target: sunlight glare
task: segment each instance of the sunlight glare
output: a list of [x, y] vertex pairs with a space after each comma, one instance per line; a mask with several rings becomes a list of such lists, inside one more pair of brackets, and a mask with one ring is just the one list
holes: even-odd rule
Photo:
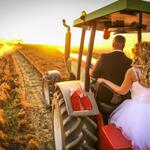
[[12, 52], [10, 51], [14, 50], [15, 46], [11, 44], [5, 43], [4, 43], [2, 47], [0, 49], [0, 56], [2, 56], [7, 53]]

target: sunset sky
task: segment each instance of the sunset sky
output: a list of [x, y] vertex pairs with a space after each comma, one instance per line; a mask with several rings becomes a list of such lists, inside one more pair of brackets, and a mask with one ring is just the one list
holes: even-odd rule
[[[9, 40], [7, 39], [22, 38], [25, 43], [44, 43], [52, 45], [64, 45], [65, 34], [66, 30], [62, 25], [62, 19], [65, 18], [68, 24], [72, 26], [74, 19], [78, 18], [81, 14], [82, 10], [86, 10], [87, 13], [100, 8], [113, 2], [117, 0], [0, 0], [0, 23], [1, 21], [0, 30], [0, 39], [5, 38], [3, 39]], [[79, 45], [80, 35], [80, 29], [75, 28], [71, 28], [72, 36], [72, 45]], [[101, 34], [98, 34], [95, 42], [101, 45], [109, 47], [110, 45], [110, 41], [104, 41]], [[128, 39], [131, 43], [135, 42], [136, 37], [132, 36]]]
[[[88, 13], [103, 6], [115, 1], [116, 0], [1, 0], [0, 3], [0, 23], [1, 21], [0, 30], [0, 38], [10, 39], [15, 38], [23, 38], [25, 42], [32, 43], [47, 43], [57, 45], [63, 45], [64, 43], [65, 28], [62, 25], [62, 19], [65, 18], [68, 24], [72, 25], [74, 19], [78, 18], [81, 14], [82, 10], [86, 10], [87, 12]], [[75, 38], [78, 33], [78, 29], [72, 29], [72, 33]], [[78, 44], [78, 42], [77, 38], [74, 39], [76, 39], [73, 43], [74, 45]]]

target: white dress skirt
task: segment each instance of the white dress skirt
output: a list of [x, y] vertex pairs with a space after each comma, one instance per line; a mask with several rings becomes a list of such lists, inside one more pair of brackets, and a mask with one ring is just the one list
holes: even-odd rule
[[114, 110], [110, 116], [109, 120], [109, 124], [114, 124], [119, 128], [121, 129], [123, 134], [127, 139], [131, 140], [132, 146], [133, 146], [133, 150], [150, 150], [150, 88], [147, 88], [143, 86], [137, 81], [132, 84], [131, 93], [131, 97], [133, 98], [124, 101], [116, 110]]

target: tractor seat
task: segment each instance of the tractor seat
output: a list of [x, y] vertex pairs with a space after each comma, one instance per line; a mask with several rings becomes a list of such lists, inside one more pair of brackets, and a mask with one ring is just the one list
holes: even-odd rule
[[113, 124], [111, 125], [106, 125], [101, 127], [100, 142], [100, 150], [132, 150], [132, 146], [130, 141], [128, 140], [122, 135], [121, 130], [114, 125]]
[[[113, 95], [110, 101], [110, 103], [106, 103], [101, 101], [96, 100], [98, 101], [98, 106], [100, 111], [104, 113], [110, 114], [123, 100], [121, 95], [119, 95], [113, 91], [110, 87], [105, 84], [100, 85], [108, 89]], [[96, 92], [101, 92], [99, 91], [98, 91]]]
[[103, 102], [99, 102], [98, 105], [100, 112], [106, 113], [110, 114], [117, 106], [111, 105]]
[[113, 95], [112, 99], [111, 99], [109, 104], [107, 103], [106, 103], [99, 101], [98, 105], [101, 112], [110, 114], [123, 100], [121, 96], [114, 92], [113, 91]]

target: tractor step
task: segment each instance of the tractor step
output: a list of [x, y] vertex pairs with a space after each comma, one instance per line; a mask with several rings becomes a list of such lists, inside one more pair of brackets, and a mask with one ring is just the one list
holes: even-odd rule
[[101, 136], [100, 139], [101, 139], [100, 142], [100, 150], [107, 150], [105, 149], [110, 150], [132, 150], [132, 148], [131, 141], [127, 140], [123, 135], [120, 129], [118, 128], [114, 125], [106, 125], [101, 127], [100, 136]]

